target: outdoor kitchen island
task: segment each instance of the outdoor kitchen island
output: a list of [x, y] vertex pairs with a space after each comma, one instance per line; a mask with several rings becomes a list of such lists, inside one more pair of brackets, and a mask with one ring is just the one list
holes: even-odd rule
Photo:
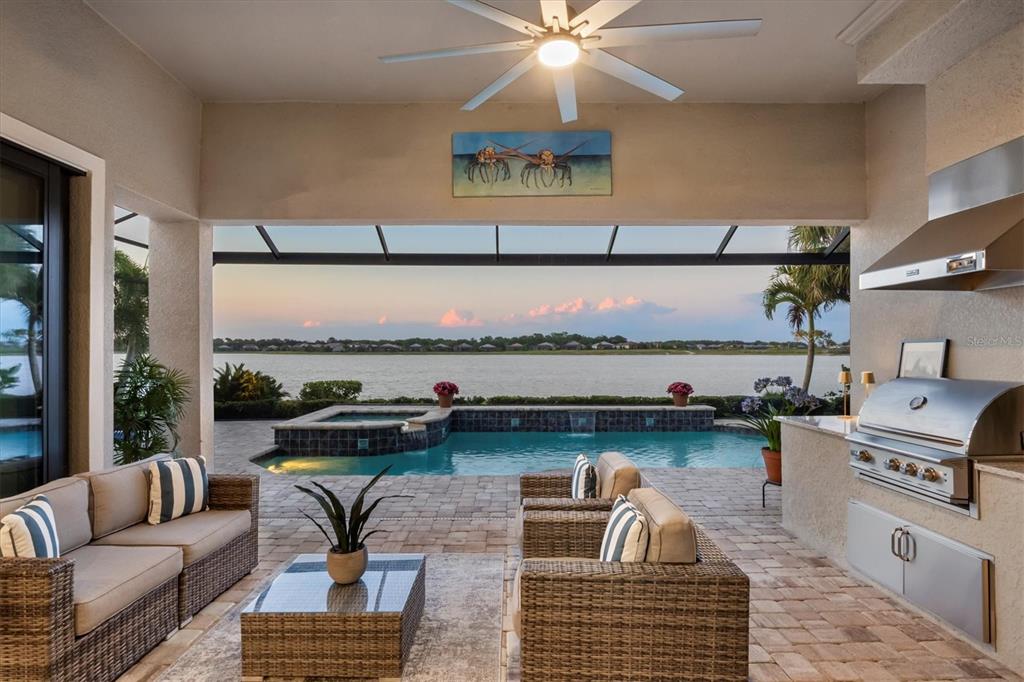
[[[804, 543], [928, 612], [951, 609], [962, 617], [975, 616], [975, 626], [986, 594], [991, 600], [991, 618], [984, 628], [966, 636], [985, 647], [985, 629], [990, 637], [995, 657], [1019, 673], [1024, 672], [1024, 462], [1019, 458], [988, 458], [974, 465], [974, 503], [969, 511], [911, 496], [859, 478], [850, 464], [852, 446], [845, 438], [857, 429], [857, 420], [834, 417], [782, 417], [783, 480], [782, 495], [783, 526]], [[944, 556], [942, 562], [912, 583], [910, 569], [935, 543], [928, 540], [940, 536], [950, 546], [971, 548], [990, 558], [975, 582], [963, 576], [970, 573], [972, 557], [957, 553]], [[943, 574], [953, 570], [961, 585], [943, 584]], [[900, 527], [921, 540], [901, 542]], [[867, 536], [879, 546], [863, 552]], [[929, 599], [939, 597], [938, 609]], [[848, 545], [856, 551], [848, 556]]]

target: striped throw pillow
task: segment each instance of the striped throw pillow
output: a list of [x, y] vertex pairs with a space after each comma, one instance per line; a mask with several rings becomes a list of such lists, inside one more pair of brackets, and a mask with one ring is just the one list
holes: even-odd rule
[[643, 562], [646, 557], [649, 536], [646, 519], [640, 510], [620, 494], [613, 506], [602, 543], [599, 557], [601, 561], [634, 562]]
[[0, 557], [27, 557], [56, 558], [60, 556], [60, 551], [53, 509], [45, 495], [37, 495], [28, 503], [0, 519]]
[[591, 464], [585, 454], [579, 454], [576, 460], [573, 472], [571, 494], [573, 499], [583, 499], [596, 498], [597, 484], [597, 475], [595, 467]]
[[149, 463], [150, 479], [150, 496], [148, 524], [156, 525], [192, 513], [204, 511], [208, 508], [208, 483], [205, 457], [194, 458], [182, 458], [153, 462]]

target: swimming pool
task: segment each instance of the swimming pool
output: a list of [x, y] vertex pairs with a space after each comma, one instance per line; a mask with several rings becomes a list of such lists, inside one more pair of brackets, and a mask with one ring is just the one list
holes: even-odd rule
[[316, 475], [374, 475], [390, 463], [392, 475], [515, 475], [525, 472], [570, 468], [577, 453], [586, 452], [595, 463], [599, 453], [611, 450], [622, 451], [640, 467], [762, 467], [760, 452], [762, 439], [753, 435], [713, 431], [709, 432], [608, 432], [588, 433], [528, 432], [502, 433], [454, 432], [440, 445], [424, 450], [388, 455], [336, 457], [293, 457], [283, 453], [266, 457], [256, 462], [273, 473]]

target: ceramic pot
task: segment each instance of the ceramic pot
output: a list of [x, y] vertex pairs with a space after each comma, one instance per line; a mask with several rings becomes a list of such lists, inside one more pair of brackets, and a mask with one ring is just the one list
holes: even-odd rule
[[367, 567], [368, 553], [365, 546], [356, 552], [343, 553], [328, 551], [326, 555], [326, 564], [328, 573], [335, 583], [346, 585], [357, 582], [364, 574]]
[[689, 396], [685, 394], [679, 393], [672, 393], [672, 397], [674, 406], [679, 407], [686, 407], [688, 404], [688, 400]]
[[766, 470], [766, 476], [769, 481], [776, 484], [782, 484], [782, 455], [781, 451], [770, 450], [765, 446], [761, 451]]
[[453, 397], [452, 395], [438, 395], [439, 407], [442, 408], [452, 408]]

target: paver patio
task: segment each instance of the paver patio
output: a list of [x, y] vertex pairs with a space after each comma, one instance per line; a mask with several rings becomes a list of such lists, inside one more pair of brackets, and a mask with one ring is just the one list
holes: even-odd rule
[[[750, 678], [755, 681], [860, 680], [864, 681], [1022, 679], [982, 651], [796, 542], [781, 526], [779, 489], [769, 488], [767, 509], [761, 509], [761, 469], [646, 469], [643, 475], [678, 502], [751, 578]], [[384, 479], [378, 486], [381, 494], [405, 494], [410, 498], [388, 500], [380, 505], [375, 526], [389, 531], [370, 539], [371, 550], [401, 552], [486, 552], [506, 555], [506, 611], [509, 582], [518, 561], [518, 479], [511, 476], [398, 476]], [[271, 474], [247, 460], [272, 444], [271, 422], [217, 422], [216, 471], [223, 473], [257, 473], [261, 475], [260, 561], [257, 570], [197, 615], [192, 622], [148, 655], [121, 679], [153, 680], [237, 602], [243, 601], [295, 553], [325, 551], [325, 539], [298, 510], [310, 508], [308, 498], [292, 486], [310, 479], [306, 476]], [[516, 640], [507, 613], [503, 625], [502, 669], [510, 680], [518, 680]], [[318, 475], [318, 479], [349, 500], [368, 478]]]

